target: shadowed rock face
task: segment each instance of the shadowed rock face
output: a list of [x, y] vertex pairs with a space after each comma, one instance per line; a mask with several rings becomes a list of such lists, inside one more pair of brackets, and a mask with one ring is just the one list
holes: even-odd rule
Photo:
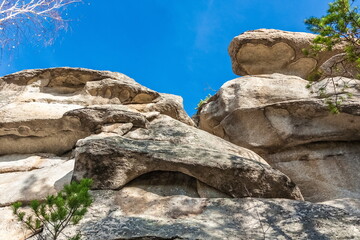
[[307, 78], [321, 67], [323, 63], [335, 55], [341, 53], [341, 46], [337, 47], [331, 52], [325, 52], [321, 53], [316, 56], [308, 56], [303, 53], [303, 49], [309, 49], [312, 41], [316, 35], [307, 33], [296, 32], [292, 32], [270, 29], [258, 29], [260, 30], [248, 31], [234, 38], [230, 44], [228, 51], [232, 61], [233, 72], [238, 75], [253, 75], [279, 73]]
[[[223, 193], [218, 190], [207, 185], [194, 178], [179, 172], [154, 171], [143, 175], [126, 184], [122, 189], [117, 192], [115, 199], [115, 203], [128, 215], [138, 214], [143, 215], [160, 217], [164, 215], [175, 218], [201, 213], [205, 206], [203, 201], [196, 200], [196, 198], [230, 198], [230, 196]], [[174, 201], [167, 201], [173, 197]], [[186, 204], [186, 200], [191, 201]], [[181, 203], [185, 200], [185, 204]], [[190, 202], [194, 203], [193, 206]]]

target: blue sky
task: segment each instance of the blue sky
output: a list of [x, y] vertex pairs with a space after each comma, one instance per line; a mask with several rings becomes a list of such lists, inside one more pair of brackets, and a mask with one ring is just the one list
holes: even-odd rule
[[213, 94], [227, 81], [238, 77], [232, 72], [230, 59], [227, 52], [227, 48], [232, 38], [245, 31], [263, 28], [271, 28], [292, 31], [307, 31], [303, 21], [310, 16], [324, 16], [329, 0], [265, 0], [132, 0], [84, 0], [83, 4], [69, 7], [67, 11], [67, 18], [72, 20], [68, 31], [60, 33], [53, 45], [47, 46], [24, 41], [9, 54], [3, 54], [0, 67], [0, 76], [25, 69], [42, 68], [66, 66], [115, 71], [123, 73], [133, 78], [139, 83], [156, 91], [183, 96], [185, 109], [189, 115], [194, 114], [197, 103], [208, 94]]

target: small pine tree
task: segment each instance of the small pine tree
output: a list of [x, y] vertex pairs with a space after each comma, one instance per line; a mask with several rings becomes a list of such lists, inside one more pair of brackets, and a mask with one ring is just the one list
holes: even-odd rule
[[360, 67], [360, 15], [358, 12], [358, 7], [354, 6], [356, 0], [336, 0], [329, 4], [329, 8], [326, 15], [320, 18], [311, 17], [305, 21], [309, 30], [315, 33], [319, 34], [313, 41], [312, 50], [316, 52], [325, 51], [331, 51], [336, 44], [342, 43], [346, 43], [345, 50], [348, 61], [356, 62], [358, 67]]
[[[329, 8], [326, 15], [319, 18], [315, 17], [311, 17], [305, 20], [309, 30], [319, 35], [314, 39], [310, 51], [306, 50], [303, 52], [314, 54], [325, 51], [331, 51], [336, 45], [341, 43], [345, 45], [344, 49], [346, 54], [345, 59], [340, 62], [344, 61], [356, 67], [357, 72], [350, 77], [360, 79], [359, 69], [360, 71], [360, 16], [357, 5], [355, 7], [355, 0], [336, 0], [329, 4]], [[324, 76], [330, 78], [321, 89], [320, 87], [320, 95], [325, 95], [325, 100], [331, 112], [335, 113], [339, 113], [339, 109], [341, 102], [352, 95], [342, 93], [346, 93], [347, 83], [340, 90], [339, 87], [332, 76]], [[334, 88], [335, 96], [333, 99], [329, 98], [324, 90], [329, 83]], [[334, 69], [338, 63], [334, 63]], [[309, 79], [312, 82], [317, 79]], [[344, 95], [339, 97], [340, 93]]]
[[[77, 224], [83, 217], [87, 211], [87, 208], [91, 205], [92, 201], [89, 191], [92, 181], [91, 179], [82, 179], [79, 183], [75, 182], [64, 186], [64, 189], [55, 195], [48, 196], [45, 201], [41, 202], [37, 200], [31, 201], [30, 206], [33, 214], [27, 217], [25, 213], [19, 210], [23, 203], [19, 202], [13, 204], [13, 213], [17, 216], [19, 221], [23, 222], [34, 234], [38, 234], [38, 239], [43, 240], [56, 240], [65, 228], [68, 226]], [[67, 238], [70, 240], [80, 240], [80, 235], [79, 233], [74, 236]]]

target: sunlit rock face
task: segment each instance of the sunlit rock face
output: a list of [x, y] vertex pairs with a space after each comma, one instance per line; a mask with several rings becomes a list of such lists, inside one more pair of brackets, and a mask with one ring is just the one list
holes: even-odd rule
[[[158, 111], [188, 124], [193, 125], [191, 120], [182, 108], [182, 101], [180, 97], [167, 94], [162, 94], [149, 89], [137, 83], [132, 79], [120, 73], [74, 68], [56, 68], [52, 69], [26, 70], [0, 78], [0, 142], [0, 155], [7, 154], [42, 152], [48, 152], [58, 154], [62, 154], [72, 149], [78, 140], [92, 134], [92, 129], [84, 128], [80, 118], [73, 116], [63, 116], [66, 112], [88, 106], [99, 105], [124, 106], [128, 111], [143, 112]], [[106, 121], [118, 121], [108, 119]]]
[[[353, 96], [343, 103], [341, 113], [332, 115], [323, 100], [306, 88], [307, 81], [298, 77], [279, 74], [268, 74], [270, 75], [247, 76], [232, 80], [224, 84], [216, 95], [212, 97], [208, 103], [202, 107], [197, 116], [200, 128], [227, 140], [235, 144], [252, 150], [259, 154], [272, 166], [287, 174], [299, 185], [306, 200], [318, 202], [341, 198], [360, 198], [360, 186], [358, 181], [360, 166], [360, 143], [360, 81], [353, 79], [349, 91]], [[322, 86], [327, 78], [312, 87], [316, 88]], [[341, 81], [345, 78], [333, 78], [334, 81]], [[335, 94], [329, 87], [328, 94]]]
[[35, 154], [31, 155], [10, 155], [0, 156], [0, 206], [7, 206], [17, 201], [23, 201], [28, 202], [37, 199], [45, 199], [47, 195], [54, 194], [59, 190], [61, 190], [63, 185], [70, 182], [74, 165], [74, 160], [68, 160], [68, 158], [54, 156], [42, 154]]
[[[226, 139], [236, 144], [262, 152], [272, 152], [282, 148], [297, 146], [313, 142], [336, 141], [342, 142], [347, 141], [357, 141], [360, 137], [360, 123], [359, 118], [360, 92], [357, 88], [360, 82], [354, 79], [350, 91], [354, 96], [342, 105], [342, 112], [336, 115], [329, 112], [326, 104], [307, 88], [308, 81], [299, 77], [280, 74], [268, 74], [270, 75], [247, 76], [229, 81], [222, 86], [217, 94], [211, 98], [209, 102], [201, 108], [198, 114], [200, 128]], [[322, 86], [326, 79], [312, 86], [316, 88]], [[329, 86], [328, 95], [335, 94]], [[335, 82], [340, 79], [336, 77]]]
[[93, 178], [95, 189], [117, 189], [122, 187], [127, 183], [145, 173], [156, 171], [167, 171], [180, 172], [192, 176], [209, 185], [233, 197], [244, 197], [248, 196], [261, 197], [280, 197], [294, 199], [302, 199], [301, 193], [294, 183], [282, 173], [273, 169], [255, 153], [246, 149], [234, 145], [214, 136], [173, 119], [167, 116], [159, 116], [149, 122], [146, 128], [134, 128], [122, 136], [111, 133], [103, 133], [91, 136], [78, 141], [75, 151], [75, 160], [74, 179], [78, 180], [84, 177]]
[[319, 70], [324, 63], [332, 57], [341, 53], [341, 45], [337, 46], [330, 52], [323, 52], [315, 56], [304, 54], [304, 49], [309, 50], [312, 41], [316, 35], [308, 33], [296, 32], [291, 32], [272, 29], [257, 29], [259, 30], [248, 31], [241, 34], [233, 39], [229, 46], [228, 51], [232, 61], [232, 68], [235, 74], [242, 76], [249, 75], [255, 75], [277, 73], [302, 77], [307, 78]]
[[[33, 235], [31, 231], [26, 229], [18, 220], [15, 216], [10, 205], [19, 201], [27, 203], [33, 200], [44, 200], [48, 195], [53, 194], [62, 189], [64, 185], [70, 183], [74, 166], [74, 160], [64, 156], [60, 157], [53, 154], [45, 153], [34, 153], [30, 154], [20, 154], [4, 155], [0, 156], [0, 239], [13, 240], [22, 240]], [[24, 208], [25, 212], [31, 214], [31, 212], [28, 208]]]
[[[360, 156], [360, 80], [349, 78], [359, 72], [352, 66], [343, 65], [340, 69], [337, 62], [344, 58], [341, 43], [330, 52], [324, 52], [312, 57], [304, 55], [303, 49], [308, 49], [315, 35], [304, 33], [298, 33], [267, 29], [262, 29], [253, 31], [246, 32], [234, 38], [229, 47], [229, 53], [232, 59], [233, 71], [237, 74], [246, 76], [226, 82], [219, 90], [198, 112], [194, 118], [200, 128], [240, 146], [253, 150], [264, 158], [270, 165], [291, 177], [299, 186], [306, 200], [317, 202], [328, 201], [344, 198], [351, 198], [360, 199], [360, 186], [359, 182]], [[341, 104], [340, 114], [331, 114], [328, 108], [327, 99], [334, 101], [345, 99]], [[319, 81], [310, 86], [306, 79], [315, 73], [319, 73]], [[338, 72], [331, 69], [338, 68]], [[318, 94], [323, 91], [327, 94]]]
[[[318, 202], [341, 198], [360, 198], [360, 186], [358, 181], [360, 166], [359, 150], [360, 130], [360, 81], [353, 79], [350, 91], [354, 96], [342, 104], [341, 114], [332, 114], [324, 102], [306, 88], [307, 81], [298, 77], [279, 74], [270, 75], [248, 76], [230, 81], [224, 84], [219, 91], [198, 113], [199, 128], [205, 130], [240, 146], [248, 148], [259, 154], [274, 167], [287, 174], [299, 185], [306, 200]], [[321, 86], [326, 79], [314, 85], [314, 88]], [[335, 81], [341, 79], [336, 77]], [[329, 94], [333, 93], [329, 90]]]
[[[257, 239], [267, 237], [274, 239], [289, 238], [312, 238], [342, 236], [349, 238], [360, 236], [357, 228], [360, 218], [338, 208], [304, 202], [299, 188], [288, 176], [272, 167], [259, 155], [250, 149], [242, 147], [195, 127], [192, 121], [183, 110], [180, 97], [159, 93], [142, 86], [123, 74], [83, 69], [57, 68], [25, 71], [0, 78], [0, 214], [0, 236], [6, 239], [22, 240], [32, 234], [28, 231], [22, 231], [11, 211], [10, 205], [17, 201], [43, 200], [48, 194], [55, 194], [67, 183], [87, 177], [94, 179], [91, 193], [95, 201], [80, 224], [67, 229], [65, 234], [71, 234], [79, 230], [86, 240], [111, 239], [234, 239], [244, 238]], [[61, 240], [67, 238], [62, 234]]]

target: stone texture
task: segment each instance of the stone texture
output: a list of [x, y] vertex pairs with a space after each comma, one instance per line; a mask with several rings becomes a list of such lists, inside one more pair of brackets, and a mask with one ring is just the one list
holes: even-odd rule
[[138, 128], [128, 132], [125, 137], [136, 140], [147, 140], [157, 142], [167, 142], [174, 145], [184, 145], [203, 148], [236, 155], [240, 155], [246, 158], [254, 160], [263, 164], [268, 165], [267, 162], [258, 155], [247, 149], [239, 147], [231, 143], [213, 135], [211, 135], [206, 132], [193, 127], [189, 127], [185, 124], [178, 121], [175, 121], [169, 117], [165, 116], [159, 116], [154, 119], [151, 122], [146, 128]]
[[357, 199], [351, 198], [342, 198], [340, 199], [336, 199], [328, 201], [322, 202], [320, 203], [327, 205], [342, 209], [343, 209], [350, 213], [354, 215], [360, 216], [360, 201], [358, 197]]
[[194, 125], [193, 121], [189, 118], [186, 112], [182, 109], [183, 101], [181, 97], [179, 96], [168, 94], [161, 94], [161, 95], [157, 100], [156, 102], [145, 104], [130, 104], [129, 107], [133, 108], [145, 113], [150, 112], [158, 112], [164, 115], [166, 115], [178, 120], [191, 126], [195, 126]]
[[143, 174], [155, 171], [172, 171], [181, 172], [193, 177], [222, 192], [234, 197], [254, 196], [269, 197], [281, 197], [295, 199], [302, 199], [301, 193], [288, 177], [268, 166], [266, 162], [253, 152], [246, 149], [237, 147], [218, 138], [165, 116], [161, 116], [151, 122], [147, 129], [137, 128], [123, 136], [118, 136], [102, 134], [93, 136], [80, 140], [75, 151], [76, 162], [74, 172], [74, 179], [80, 179], [86, 177], [94, 179], [94, 189], [117, 189]]
[[[252, 76], [248, 76], [232, 80], [224, 84], [216, 95], [211, 98], [209, 102], [202, 107], [198, 114], [200, 128], [241, 146], [255, 150], [259, 152], [294, 146], [311, 142], [330, 141], [354, 141], [360, 139], [360, 124], [359, 117], [360, 91], [352, 87], [353, 97], [343, 104], [342, 113], [337, 115], [331, 114], [323, 100], [316, 97], [316, 93], [311, 93], [311, 89], [306, 89], [307, 81], [297, 77], [278, 74]], [[313, 87], [315, 91], [327, 81], [325, 78], [322, 82], [316, 83]], [[329, 85], [326, 90], [329, 95], [334, 93]], [[353, 79], [354, 85], [360, 85], [360, 81]]]
[[[1, 109], [6, 113], [12, 114], [12, 120], [0, 123], [0, 140], [2, 144], [0, 146], [0, 155], [10, 154], [33, 153], [42, 152], [47, 153], [62, 154], [72, 149], [78, 139], [80, 139], [90, 135], [90, 132], [81, 128], [81, 125], [77, 118], [64, 118], [60, 116], [56, 119], [51, 119], [46, 112], [42, 114], [36, 111], [46, 111], [46, 106], [38, 106], [36, 104], [26, 104], [26, 111], [22, 107], [15, 104], [11, 110], [7, 106]], [[23, 110], [23, 114], [27, 116], [36, 116], [39, 118], [30, 120], [20, 119], [21, 115], [16, 112]], [[53, 104], [50, 108], [57, 108], [57, 105]]]
[[64, 185], [70, 183], [72, 173], [74, 166], [74, 160], [68, 160], [58, 164], [29, 171], [23, 172], [9, 172], [0, 174], [0, 206], [8, 206], [17, 201], [28, 202], [36, 199], [40, 200], [45, 199], [46, 196], [53, 194], [62, 189]]
[[[213, 96], [210, 100], [199, 109], [197, 117], [199, 118], [199, 127], [204, 130], [226, 139], [225, 133], [224, 133], [219, 124], [233, 112], [238, 109], [249, 109], [249, 111], [258, 107], [265, 106], [279, 102], [290, 101], [297, 99], [307, 99], [310, 95], [310, 91], [306, 89], [307, 81], [295, 76], [287, 76], [280, 74], [273, 74], [269, 75], [247, 76], [239, 78], [226, 82], [219, 90], [217, 94]], [[251, 129], [258, 126], [251, 123]], [[236, 134], [236, 131], [231, 131], [231, 134]], [[289, 88], [290, 83], [293, 87]], [[254, 130], [254, 134], [258, 133]], [[260, 138], [264, 137], [262, 134]]]
[[227, 198], [231, 197], [229, 195], [222, 192], [198, 180], [197, 181], [197, 192], [199, 196], [199, 197], [204, 198]]
[[[119, 193], [119, 196], [117, 201], [120, 205], [120, 202], [126, 205], [132, 205], [132, 207], [125, 207], [130, 211], [136, 211], [138, 212], [151, 211], [154, 215], [159, 209], [150, 208], [149, 210], [146, 204], [141, 205], [136, 201], [131, 200], [140, 196], [145, 200], [145, 195], [151, 201], [157, 199], [160, 195], [161, 197], [170, 196], [186, 196], [194, 198], [231, 198], [230, 196], [188, 175], [178, 172], [156, 171], [144, 174], [128, 183]], [[140, 207], [144, 205], [144, 208]]]
[[[27, 238], [32, 236], [32, 232], [31, 231], [26, 229], [25, 226], [20, 223], [15, 216], [11, 207], [0, 207], [0, 239], [3, 240], [24, 240]], [[24, 209], [23, 211], [29, 214], [30, 212]]]
[[89, 129], [83, 129], [78, 118], [62, 116], [67, 112], [88, 106], [105, 105], [124, 106], [128, 111], [137, 112], [141, 111], [146, 112], [156, 111], [175, 118], [193, 126], [193, 123], [182, 108], [182, 99], [176, 96], [158, 93], [137, 83], [132, 79], [120, 73], [115, 73], [104, 71], [99, 71], [77, 68], [54, 68], [51, 69], [27, 70], [5, 76], [0, 78], [0, 142], [0, 155], [9, 154], [42, 152], [62, 154], [72, 149], [77, 140], [90, 135]]
[[252, 75], [278, 73], [297, 76], [305, 78], [316, 72], [321, 65], [327, 60], [333, 56], [341, 52], [341, 47], [337, 47], [331, 52], [324, 52], [315, 57], [305, 56], [302, 49], [309, 49], [311, 42], [316, 35], [307, 33], [295, 32], [290, 32], [272, 29], [260, 29], [258, 30], [248, 31], [234, 38], [230, 44], [228, 51], [232, 61], [232, 67], [235, 74], [240, 75]]
[[320, 66], [318, 70], [322, 75], [322, 79], [324, 76], [329, 77], [336, 77], [341, 76], [339, 77], [353, 78], [357, 78], [357, 74], [359, 73], [359, 69], [357, 69], [355, 64], [350, 62], [346, 60], [346, 53], [341, 53], [333, 56], [326, 61]]
[[358, 180], [360, 176], [360, 142], [320, 142], [318, 143], [313, 143], [292, 147], [282, 151], [268, 154], [266, 158], [273, 167], [291, 176], [292, 180], [299, 185], [303, 195], [306, 200], [315, 202], [326, 201], [341, 198], [353, 198], [360, 199], [360, 183]]
[[[75, 161], [71, 157], [71, 151], [79, 139], [84, 138], [92, 134], [97, 133], [119, 136], [126, 134], [133, 129], [146, 128], [150, 121], [162, 114], [171, 116], [190, 125], [194, 125], [183, 109], [181, 97], [168, 94], [161, 94], [142, 86], [124, 74], [75, 68], [55, 68], [51, 69], [28, 70], [5, 76], [0, 78], [0, 214], [0, 239], [23, 239], [30, 236], [29, 231], [19, 224], [12, 214], [10, 207], [4, 207], [18, 201], [27, 202], [35, 199], [42, 200], [50, 194], [54, 194], [71, 181]], [[197, 179], [184, 175], [193, 182], [193, 186], [197, 186]], [[202, 187], [207, 190], [206, 184]]]
[[[119, 239], [224, 239], [314, 239], [356, 239], [360, 237], [360, 231], [358, 227], [360, 223], [360, 217], [351, 215], [343, 210], [324, 205], [283, 199], [256, 199], [252, 198], [232, 199], [220, 198], [216, 199], [196, 198], [185, 196], [152, 196], [140, 194], [130, 199], [131, 205], [125, 205], [118, 200], [125, 201], [121, 196], [123, 190], [117, 191], [102, 190], [93, 192], [95, 200], [85, 218], [80, 224], [80, 229], [85, 240], [106, 239], [112, 240]], [[76, 229], [69, 229], [70, 233]]]
[[[213, 130], [235, 111], [260, 111], [268, 117], [261, 121], [270, 123], [267, 132], [259, 132], [263, 142], [254, 143], [259, 139], [249, 131], [241, 137], [245, 140], [255, 138], [248, 146], [269, 158], [272, 164], [289, 172], [303, 184], [304, 179], [318, 176], [317, 167], [322, 174], [338, 174], [336, 178], [317, 178], [313, 185], [322, 188], [316, 201], [336, 196], [338, 200], [320, 205], [290, 199], [303, 200], [299, 189], [289, 177], [272, 167], [261, 157], [251, 150], [238, 146], [192, 126], [193, 123], [183, 110], [181, 98], [166, 94], [161, 94], [144, 87], [122, 74], [81, 69], [58, 68], [25, 71], [0, 78], [0, 215], [0, 238], [23, 240], [29, 233], [20, 229], [11, 215], [9, 205], [16, 201], [28, 202], [33, 199], [43, 199], [46, 195], [56, 193], [72, 178], [78, 180], [84, 177], [94, 178], [93, 191], [94, 203], [78, 227], [72, 227], [66, 231], [72, 234], [78, 230], [82, 232], [85, 239], [297, 239], [355, 239], [360, 237], [360, 219], [357, 213], [356, 191], [358, 187], [354, 172], [358, 171], [358, 132], [349, 130], [357, 126], [359, 111], [356, 99], [344, 107], [344, 115], [339, 115], [349, 122], [342, 124], [323, 113], [324, 104], [305, 88], [304, 80], [296, 76], [285, 80], [283, 75], [259, 76], [255, 82], [247, 85], [234, 83], [224, 92], [227, 97], [213, 96], [210, 103], [201, 107], [200, 112], [205, 113], [210, 110], [217, 114], [199, 115], [199, 121]], [[263, 130], [257, 113], [243, 123], [250, 127], [258, 124], [254, 131]], [[306, 125], [313, 128], [299, 127], [296, 132], [290, 128], [307, 122], [315, 114], [317, 120]], [[314, 144], [309, 136], [312, 130], [323, 126], [314, 137], [318, 145]], [[348, 205], [340, 190], [352, 194]], [[350, 171], [338, 171], [335, 167], [341, 164]], [[224, 133], [229, 136], [235, 131], [228, 128]], [[356, 182], [351, 186], [342, 184], [346, 181]], [[295, 164], [290, 157], [302, 159]], [[297, 170], [287, 169], [292, 163]], [[274, 132], [274, 136], [267, 136], [270, 130]], [[343, 139], [350, 139], [352, 143], [345, 143]], [[243, 95], [238, 95], [239, 90], [245, 91]], [[239, 96], [235, 102], [231, 96]], [[306, 197], [312, 193], [306, 189]], [[291, 82], [296, 89], [289, 88]], [[283, 148], [277, 148], [278, 144], [283, 144]], [[315, 165], [316, 156], [320, 159]]]
[[[248, 148], [259, 154], [273, 166], [288, 175], [298, 184], [304, 193], [305, 199], [312, 201], [324, 201], [339, 198], [358, 198], [360, 186], [356, 183], [359, 176], [359, 164], [360, 116], [360, 80], [341, 78], [325, 79], [317, 83], [310, 89], [306, 89], [307, 81], [298, 77], [279, 74], [270, 75], [248, 76], [229, 81], [222, 86], [218, 93], [214, 96], [199, 110], [197, 118], [200, 128], [225, 139], [237, 145]], [[342, 84], [349, 82], [349, 88], [345, 91], [353, 93], [353, 97], [343, 103], [340, 114], [331, 114], [323, 100], [315, 93], [328, 81], [333, 81], [341, 88]], [[325, 89], [330, 98], [336, 94], [330, 84]]]
[[118, 198], [118, 202], [123, 202], [126, 204], [133, 204], [133, 207], [127, 207], [128, 211], [147, 211], [149, 210], [154, 212], [154, 209], [141, 208], [140, 204], [137, 208], [131, 200], [132, 197], [149, 195], [149, 198], [163, 196], [172, 196], [181, 195], [196, 198], [200, 197], [197, 191], [197, 180], [194, 178], [185, 174], [179, 172], [159, 171], [155, 171], [142, 175], [128, 183], [120, 192], [121, 197]]
[[65, 162], [66, 161], [62, 158], [49, 154], [39, 154], [35, 155], [8, 155], [0, 156], [0, 174], [4, 173], [15, 172], [22, 172], [29, 171], [42, 168], [49, 167]]
[[77, 119], [80, 123], [81, 127], [92, 133], [98, 130], [98, 131], [104, 126], [108, 125], [108, 127], [115, 124], [118, 128], [120, 124], [131, 124], [132, 127], [140, 128], [144, 128], [147, 126], [148, 122], [145, 115], [134, 111], [128, 108], [128, 107], [112, 105], [100, 105], [98, 106], [94, 105], [94, 106], [77, 109], [64, 113], [64, 118]]
[[[44, 200], [49, 194], [54, 194], [62, 189], [64, 185], [70, 183], [74, 166], [74, 160], [69, 160], [64, 157], [58, 157], [51, 154], [29, 154], [27, 155], [8, 155], [0, 156], [0, 239], [9, 240], [24, 240], [33, 235], [31, 231], [27, 230], [25, 224], [21, 224], [15, 216], [10, 205], [19, 201], [23, 202], [25, 205], [32, 200]], [[28, 214], [31, 214], [29, 207], [20, 209]]]

